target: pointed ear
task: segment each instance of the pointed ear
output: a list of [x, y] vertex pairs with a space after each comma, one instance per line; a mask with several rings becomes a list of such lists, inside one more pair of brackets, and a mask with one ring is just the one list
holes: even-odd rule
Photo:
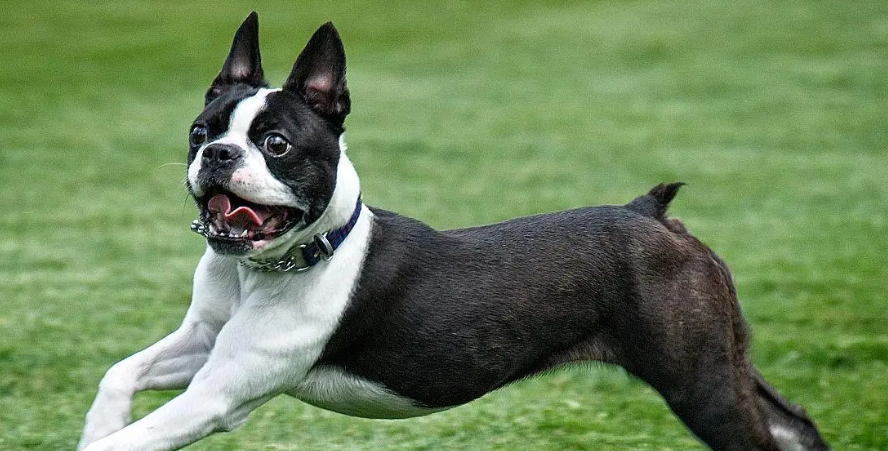
[[241, 84], [246, 84], [253, 87], [267, 86], [261, 64], [258, 34], [258, 15], [254, 10], [244, 21], [237, 31], [229, 54], [220, 72], [211, 85], [206, 94], [206, 104], [223, 94], [234, 85]]
[[311, 108], [323, 116], [341, 125], [350, 110], [350, 97], [346, 82], [346, 65], [344, 48], [338, 33], [332, 23], [328, 22], [316, 31], [297, 59], [283, 89], [301, 95]]

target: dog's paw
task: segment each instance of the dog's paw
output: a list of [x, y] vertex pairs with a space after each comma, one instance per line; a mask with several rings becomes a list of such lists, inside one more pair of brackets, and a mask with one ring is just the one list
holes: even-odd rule
[[110, 451], [113, 449], [113, 445], [109, 441], [105, 440], [99, 440], [89, 444], [84, 447], [78, 446], [77, 451]]
[[92, 444], [126, 427], [129, 422], [127, 418], [119, 418], [112, 419], [106, 416], [101, 420], [90, 421], [90, 415], [88, 415], [86, 424], [83, 431], [82, 435], [77, 447], [77, 451], [89, 450], [93, 450]]

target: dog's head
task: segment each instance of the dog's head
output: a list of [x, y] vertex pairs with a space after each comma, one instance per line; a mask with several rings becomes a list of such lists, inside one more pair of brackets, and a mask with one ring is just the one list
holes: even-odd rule
[[330, 22], [318, 29], [298, 57], [282, 89], [269, 89], [261, 66], [258, 36], [258, 20], [255, 11], [243, 23], [236, 33], [230, 52], [220, 72], [207, 91], [204, 109], [191, 126], [189, 138], [187, 185], [200, 210], [200, 220], [209, 245], [218, 253], [242, 256], [253, 255], [316, 221], [328, 207], [336, 184], [343, 122], [350, 109], [350, 99], [345, 77], [345, 55], [339, 35]]

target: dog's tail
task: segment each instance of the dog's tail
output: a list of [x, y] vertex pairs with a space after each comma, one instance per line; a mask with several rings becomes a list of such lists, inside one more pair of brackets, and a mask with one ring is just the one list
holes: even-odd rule
[[628, 209], [640, 214], [651, 217], [658, 220], [674, 232], [686, 232], [686, 228], [679, 220], [672, 218], [667, 218], [666, 214], [670, 203], [675, 198], [680, 188], [686, 184], [678, 181], [677, 183], [661, 183], [655, 187], [645, 195], [637, 197], [625, 206]]

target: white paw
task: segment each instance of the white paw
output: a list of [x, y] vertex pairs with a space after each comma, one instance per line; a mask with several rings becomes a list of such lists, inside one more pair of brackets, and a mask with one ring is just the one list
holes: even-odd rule
[[91, 443], [84, 448], [78, 447], [78, 451], [110, 451], [113, 449], [113, 445], [107, 440], [102, 440]]
[[128, 423], [128, 418], [112, 417], [106, 416], [100, 420], [92, 421], [90, 419], [92, 412], [87, 417], [87, 421], [79, 443], [77, 447], [77, 451], [88, 450], [93, 451], [93, 447], [88, 445], [92, 444], [126, 427]]

